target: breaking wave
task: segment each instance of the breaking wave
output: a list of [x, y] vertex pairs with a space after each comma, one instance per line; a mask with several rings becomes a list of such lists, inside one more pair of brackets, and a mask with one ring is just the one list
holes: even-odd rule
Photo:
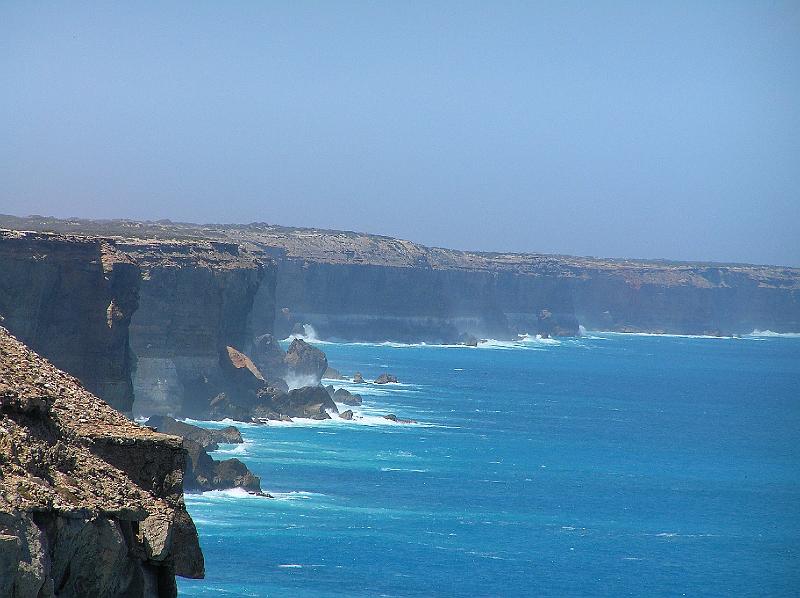
[[786, 332], [784, 333], [774, 332], [770, 330], [754, 330], [751, 334], [746, 336], [752, 337], [779, 338], [800, 338], [800, 333], [796, 332]]

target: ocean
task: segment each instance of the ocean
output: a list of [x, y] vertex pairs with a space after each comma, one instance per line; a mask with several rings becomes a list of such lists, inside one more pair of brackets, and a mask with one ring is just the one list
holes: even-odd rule
[[[360, 370], [368, 381], [387, 371], [398, 376], [400, 383], [382, 386], [332, 382], [364, 396], [359, 420], [240, 426], [246, 444], [225, 446], [211, 454], [218, 458], [239, 457], [258, 475], [274, 499], [254, 497], [239, 491], [218, 491], [185, 497], [197, 525], [206, 561], [206, 580], [178, 580], [181, 596], [371, 597], [388, 596], [800, 596], [800, 338], [775, 337], [711, 338], [590, 333], [582, 338], [495, 343], [477, 348], [458, 347], [320, 343], [331, 365], [347, 375]], [[380, 417], [389, 412], [419, 423], [397, 424]]]

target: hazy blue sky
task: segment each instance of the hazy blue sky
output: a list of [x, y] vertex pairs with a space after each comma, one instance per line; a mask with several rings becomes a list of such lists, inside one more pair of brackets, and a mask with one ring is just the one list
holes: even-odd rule
[[376, 232], [454, 248], [556, 252], [589, 255], [728, 260], [800, 265], [800, 2], [593, 2], [141, 2], [92, 4], [0, 1], [0, 212], [225, 222], [260, 221]]

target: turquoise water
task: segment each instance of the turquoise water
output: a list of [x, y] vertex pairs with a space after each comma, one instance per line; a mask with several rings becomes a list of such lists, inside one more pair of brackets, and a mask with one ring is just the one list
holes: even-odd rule
[[[369, 379], [389, 370], [404, 384], [358, 387], [365, 400], [363, 420], [242, 427], [246, 445], [225, 447], [215, 456], [237, 456], [246, 462], [276, 499], [255, 498], [232, 491], [187, 496], [187, 504], [198, 526], [206, 559], [207, 579], [179, 581], [180, 594], [190, 596], [618, 596], [791, 596], [800, 592], [800, 338], [716, 339], [598, 334], [574, 340], [534, 341], [483, 348], [321, 344], [333, 366], [348, 374], [360, 370]], [[389, 412], [420, 421], [418, 425], [395, 425], [374, 415]]]

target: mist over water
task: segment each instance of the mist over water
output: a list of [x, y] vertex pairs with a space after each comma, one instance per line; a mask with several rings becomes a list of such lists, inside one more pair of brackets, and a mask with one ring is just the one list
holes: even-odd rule
[[[585, 337], [484, 348], [324, 343], [330, 364], [347, 375], [360, 370], [369, 380], [386, 371], [396, 374], [402, 384], [378, 385], [333, 382], [363, 396], [356, 420], [303, 421], [241, 428], [247, 443], [241, 447], [221, 446], [220, 457], [233, 448], [276, 498], [271, 500], [232, 491], [187, 495], [187, 505], [197, 523], [206, 557], [207, 580], [179, 580], [181, 595], [401, 596], [728, 595], [792, 596], [800, 584], [795, 558], [800, 547], [800, 398], [800, 340], [766, 335], [739, 338], [660, 337], [589, 333]], [[416, 425], [395, 424], [380, 417], [388, 412], [419, 421]]]

